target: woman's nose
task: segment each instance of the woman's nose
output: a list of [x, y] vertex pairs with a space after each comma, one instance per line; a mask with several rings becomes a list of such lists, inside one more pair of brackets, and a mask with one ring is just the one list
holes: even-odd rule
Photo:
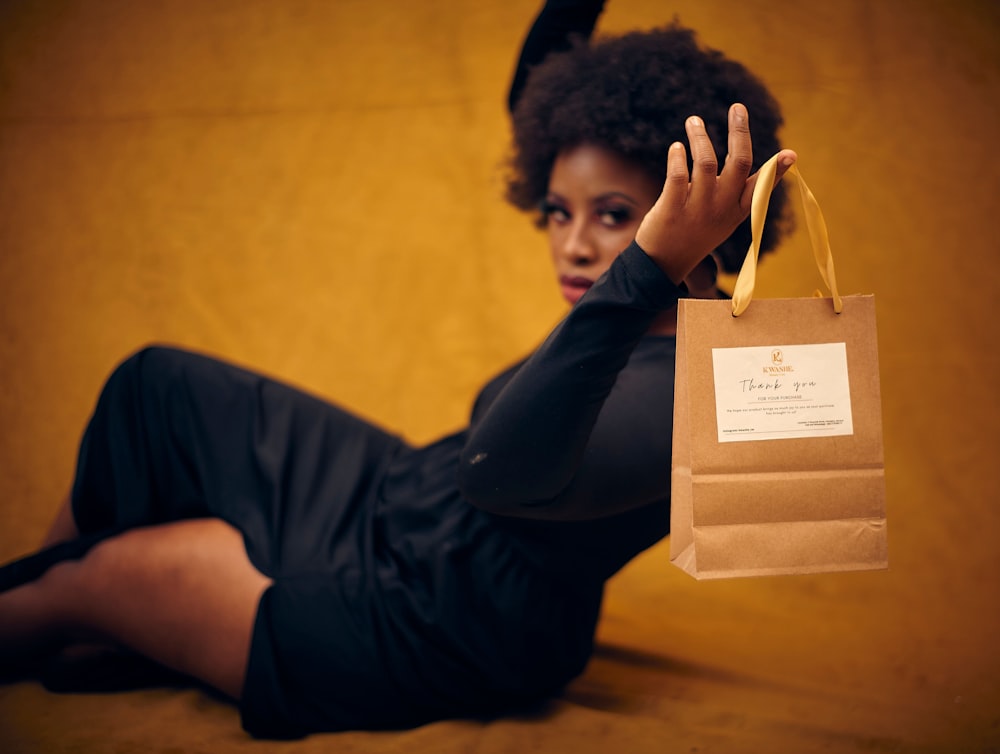
[[568, 228], [562, 244], [562, 252], [566, 258], [578, 263], [582, 263], [593, 260], [596, 254], [587, 224], [583, 222], [574, 222]]

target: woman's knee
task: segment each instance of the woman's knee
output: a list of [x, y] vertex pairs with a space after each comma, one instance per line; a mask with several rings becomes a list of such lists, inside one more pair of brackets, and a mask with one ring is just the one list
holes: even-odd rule
[[179, 364], [184, 360], [186, 353], [176, 348], [160, 344], [148, 344], [128, 356], [115, 367], [107, 381], [105, 389], [113, 389], [122, 385], [134, 386], [153, 381], [157, 382], [174, 375]]

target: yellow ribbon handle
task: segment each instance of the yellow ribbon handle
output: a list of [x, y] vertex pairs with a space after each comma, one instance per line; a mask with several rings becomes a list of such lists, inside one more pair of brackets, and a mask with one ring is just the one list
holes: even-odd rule
[[[766, 213], [775, 182], [777, 163], [777, 154], [760, 167], [752, 198], [751, 211], [751, 243], [735, 284], [732, 299], [732, 309], [734, 317], [743, 313], [749, 305], [754, 292], [759, 249]], [[837, 289], [834, 267], [827, 229], [822, 213], [814, 196], [799, 173], [797, 167], [792, 165], [781, 179], [786, 183], [790, 181], [798, 186], [803, 212], [820, 275], [831, 293], [834, 311], [839, 314], [844, 306]]]

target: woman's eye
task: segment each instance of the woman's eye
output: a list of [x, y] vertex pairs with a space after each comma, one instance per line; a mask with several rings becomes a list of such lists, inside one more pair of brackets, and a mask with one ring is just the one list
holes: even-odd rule
[[609, 227], [617, 227], [631, 220], [632, 215], [628, 209], [620, 208], [608, 208], [598, 212], [599, 219], [602, 224]]
[[545, 202], [542, 206], [542, 216], [548, 221], [554, 221], [558, 223], [562, 223], [569, 220], [569, 214], [564, 208], [556, 204]]

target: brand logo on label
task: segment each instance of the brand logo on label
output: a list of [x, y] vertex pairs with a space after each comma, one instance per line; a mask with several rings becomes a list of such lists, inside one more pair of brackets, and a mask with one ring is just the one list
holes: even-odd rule
[[794, 372], [794, 366], [784, 364], [784, 357], [781, 349], [776, 348], [771, 351], [771, 358], [772, 366], [762, 366], [762, 372], [769, 375], [778, 374], [782, 374]]

